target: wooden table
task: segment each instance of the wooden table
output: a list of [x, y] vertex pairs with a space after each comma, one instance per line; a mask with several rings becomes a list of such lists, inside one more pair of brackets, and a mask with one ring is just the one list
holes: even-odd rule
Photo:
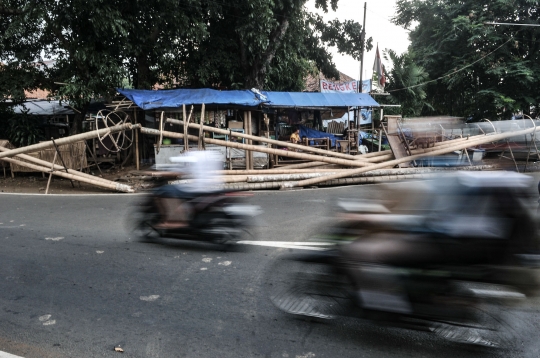
[[[307, 146], [325, 149], [328, 150], [330, 149], [330, 141], [328, 137], [323, 137], [325, 138], [303, 138], [303, 144]], [[309, 144], [312, 143], [314, 144]]]

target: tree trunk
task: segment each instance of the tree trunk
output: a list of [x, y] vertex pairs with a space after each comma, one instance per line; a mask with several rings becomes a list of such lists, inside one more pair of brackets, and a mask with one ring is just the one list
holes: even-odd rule
[[137, 63], [137, 70], [135, 87], [138, 89], [151, 89], [153, 85], [150, 80], [150, 70], [146, 56], [143, 54], [139, 54], [136, 59]]
[[81, 108], [77, 108], [77, 110], [74, 117], [73, 123], [70, 129], [70, 135], [73, 135], [78, 134], [82, 132], [82, 124], [85, 117], [87, 113], [90, 103], [91, 102], [86, 102]]

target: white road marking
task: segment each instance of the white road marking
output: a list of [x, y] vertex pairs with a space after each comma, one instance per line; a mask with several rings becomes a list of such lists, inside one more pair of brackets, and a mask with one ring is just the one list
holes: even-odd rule
[[45, 240], [52, 241], [59, 241], [65, 238], [63, 237], [46, 237]]
[[206, 263], [210, 263], [212, 260], [212, 258], [203, 258], [202, 261]]
[[50, 325], [53, 325], [57, 322], [54, 320], [49, 320], [45, 322], [43, 322], [44, 327], [45, 326]]
[[227, 266], [231, 265], [232, 262], [230, 261], [226, 261], [218, 263], [218, 265]]
[[24, 357], [14, 355], [6, 352], [0, 351], [0, 358], [22, 358]]
[[334, 243], [316, 242], [294, 242], [272, 241], [239, 241], [236, 243], [247, 245], [261, 246], [281, 248], [286, 248], [308, 250], [321, 251], [327, 249], [321, 246], [330, 246]]
[[97, 254], [102, 254], [105, 252], [103, 251], [96, 251]]
[[147, 301], [147, 302], [151, 302], [156, 300], [161, 296], [157, 295], [151, 295], [149, 296], [140, 296], [140, 300]]
[[204, 267], [199, 270], [203, 271], [208, 270], [206, 269], [208, 268]]
[[49, 314], [41, 316], [37, 319], [39, 319], [39, 321], [43, 322], [49, 320], [51, 317], [51, 315]]

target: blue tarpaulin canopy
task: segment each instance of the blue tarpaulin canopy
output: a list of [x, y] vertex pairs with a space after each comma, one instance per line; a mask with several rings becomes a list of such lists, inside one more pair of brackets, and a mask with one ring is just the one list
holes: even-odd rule
[[263, 105], [268, 107], [295, 108], [303, 108], [356, 107], [379, 107], [379, 105], [369, 94], [363, 93], [330, 93], [308, 92], [263, 92], [261, 93], [267, 97], [267, 101]]
[[142, 109], [147, 110], [165, 108], [179, 108], [183, 105], [227, 105], [236, 106], [255, 107], [261, 104], [261, 100], [250, 90], [240, 90], [222, 91], [210, 89], [185, 89], [163, 90], [145, 90], [123, 89], [116, 89], [123, 95], [133, 102]]
[[197, 89], [149, 90], [118, 89], [119, 92], [144, 110], [167, 108], [178, 108], [184, 105], [213, 105], [255, 107], [262, 105], [273, 108], [320, 108], [339, 107], [343, 108], [350, 107], [379, 107], [378, 103], [368, 94], [362, 93], [332, 93], [298, 92], [269, 92], [263, 91], [261, 95], [250, 90], [235, 90], [221, 91], [209, 89]]

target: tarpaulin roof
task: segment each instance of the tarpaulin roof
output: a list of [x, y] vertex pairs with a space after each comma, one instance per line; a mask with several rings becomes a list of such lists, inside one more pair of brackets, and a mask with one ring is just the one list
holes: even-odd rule
[[231, 105], [249, 107], [255, 107], [261, 105], [275, 108], [279, 107], [286, 108], [317, 108], [340, 107], [379, 107], [378, 103], [368, 94], [362, 93], [326, 93], [304, 92], [262, 92], [247, 90], [233, 90], [221, 91], [209, 89], [194, 89], [150, 90], [117, 89], [120, 93], [135, 103], [139, 107], [145, 110], [164, 108], [178, 108], [184, 105]]
[[210, 89], [192, 89], [152, 90], [117, 89], [119, 92], [133, 102], [139, 107], [145, 110], [164, 108], [178, 108], [184, 105], [234, 105], [252, 107], [258, 106], [261, 102], [253, 92], [249, 90], [240, 90], [222, 91]]
[[264, 106], [273, 107], [293, 107], [297, 108], [306, 107], [312, 108], [345, 107], [379, 107], [379, 105], [369, 94], [363, 93], [331, 93], [309, 92], [266, 92], [264, 91], [261, 93], [267, 97], [267, 102], [264, 103]]

